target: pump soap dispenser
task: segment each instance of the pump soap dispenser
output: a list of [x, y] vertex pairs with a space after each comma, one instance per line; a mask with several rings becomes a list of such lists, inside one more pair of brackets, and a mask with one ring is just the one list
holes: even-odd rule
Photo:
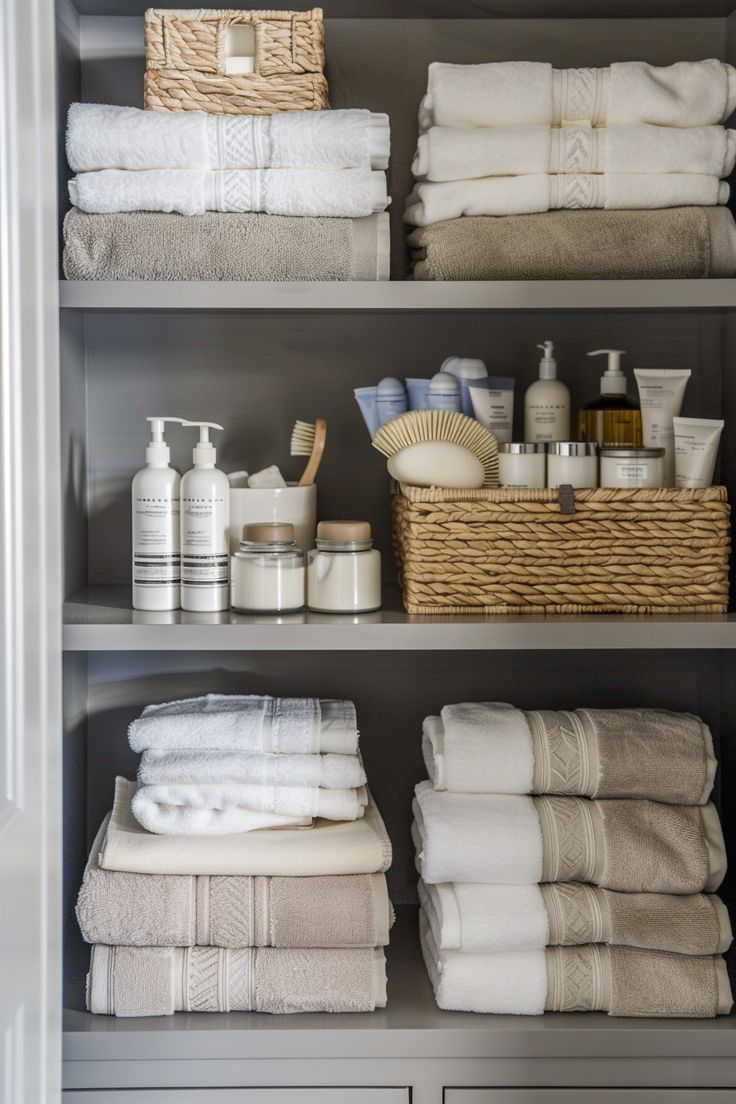
[[528, 443], [559, 441], [568, 441], [570, 437], [570, 394], [566, 385], [557, 378], [557, 365], [553, 355], [553, 342], [548, 340], [538, 346], [544, 353], [539, 366], [539, 379], [528, 387], [525, 396], [524, 431], [524, 440]]
[[627, 380], [621, 368], [620, 357], [626, 354], [624, 350], [600, 349], [588, 353], [588, 356], [607, 355], [609, 364], [600, 381], [600, 396], [579, 408], [577, 419], [577, 440], [585, 442], [595, 442], [601, 447], [620, 447], [640, 448], [642, 444], [642, 428], [639, 402], [627, 396]]
[[151, 439], [146, 449], [146, 466], [134, 475], [131, 490], [132, 520], [132, 603], [134, 610], [165, 611], [178, 609], [180, 604], [180, 479], [179, 472], [169, 466], [170, 451], [164, 439], [165, 422], [183, 423], [183, 419], [171, 417], [149, 417]]
[[215, 467], [216, 449], [209, 439], [210, 429], [223, 430], [222, 426], [215, 423], [184, 421], [184, 427], [199, 427], [199, 440], [193, 451], [193, 468], [186, 472], [181, 481], [181, 605], [184, 610], [206, 612], [226, 610], [229, 606], [229, 482], [226, 475]]

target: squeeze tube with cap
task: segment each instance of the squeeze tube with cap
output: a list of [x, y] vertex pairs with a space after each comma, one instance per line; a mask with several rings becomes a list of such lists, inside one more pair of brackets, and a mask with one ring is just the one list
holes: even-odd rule
[[620, 357], [625, 354], [625, 350], [600, 349], [587, 353], [588, 357], [608, 356], [607, 367], [600, 380], [600, 395], [580, 408], [577, 420], [577, 440], [593, 442], [601, 446], [638, 448], [642, 445], [641, 416], [638, 401], [628, 398], [626, 378], [621, 368]]
[[221, 425], [206, 422], [184, 421], [183, 426], [199, 428], [199, 440], [193, 450], [193, 468], [186, 472], [181, 481], [181, 605], [185, 611], [214, 612], [228, 609], [229, 603], [229, 482], [226, 474], [215, 467], [216, 451], [209, 439], [210, 429], [223, 430]]
[[472, 406], [472, 414], [479, 423], [492, 433], [498, 443], [507, 443], [512, 441], [515, 380], [511, 377], [502, 377], [490, 376], [486, 379], [475, 381], [469, 389]]
[[372, 440], [380, 427], [378, 419], [378, 414], [376, 402], [377, 394], [377, 387], [373, 386], [354, 389], [354, 394], [370, 436]]
[[430, 379], [428, 393], [428, 410], [444, 410], [456, 412], [461, 412], [460, 386], [459, 381], [449, 372], [439, 372]]
[[406, 412], [408, 407], [407, 394], [404, 385], [400, 380], [393, 377], [386, 377], [379, 382], [376, 388], [376, 396], [375, 403], [377, 423], [379, 427], [394, 418]]
[[528, 387], [525, 396], [525, 404], [524, 431], [525, 441], [530, 443], [568, 440], [570, 435], [570, 394], [566, 385], [557, 379], [557, 365], [553, 355], [553, 342], [548, 340], [538, 346], [544, 353], [539, 366], [539, 379]]
[[454, 375], [459, 381], [460, 390], [461, 412], [473, 418], [473, 406], [469, 391], [474, 382], [489, 377], [485, 363], [481, 359], [452, 356], [445, 359], [440, 367], [440, 372]]
[[685, 392], [691, 373], [690, 369], [635, 369], [634, 373], [638, 386], [641, 410], [643, 442], [646, 447], [660, 447], [664, 448], [663, 487], [675, 487], [675, 451], [673, 418], [679, 416]]
[[720, 420], [715, 420], [675, 417], [673, 421], [674, 425], [676, 484], [677, 488], [705, 488], [711, 486], [715, 469], [716, 458], [724, 422]]
[[132, 606], [136, 610], [163, 611], [179, 609], [180, 604], [180, 477], [178, 472], [169, 466], [170, 450], [164, 439], [165, 422], [183, 423], [183, 419], [170, 417], [149, 417], [151, 440], [146, 449], [146, 466], [133, 477], [131, 492], [132, 518]]
[[428, 409], [429, 379], [423, 378], [407, 378], [405, 380], [408, 396], [408, 402], [409, 410], [414, 411]]

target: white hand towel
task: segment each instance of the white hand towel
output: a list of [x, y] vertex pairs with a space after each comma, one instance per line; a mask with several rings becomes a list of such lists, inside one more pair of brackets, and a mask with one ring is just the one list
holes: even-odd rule
[[170, 750], [229, 750], [250, 754], [303, 754], [330, 753], [355, 756], [358, 746], [358, 733], [354, 703], [346, 701], [299, 698], [275, 698], [266, 696], [210, 694], [206, 696], [147, 706], [139, 718], [132, 722], [128, 730], [129, 745], [136, 753], [151, 748]]
[[387, 169], [389, 159], [390, 135], [388, 115], [362, 110], [296, 111], [263, 116], [249, 115], [212, 115], [202, 112], [146, 111], [131, 107], [95, 104], [75, 103], [69, 107], [66, 140], [67, 161], [75, 173], [111, 169], [140, 170], [159, 169], [342, 168], [370, 166], [374, 169]]
[[537, 885], [512, 886], [508, 885], [476, 885], [465, 883], [444, 883], [431, 886], [420, 880], [418, 887], [420, 901], [430, 924], [435, 945], [439, 950], [451, 950], [466, 953], [493, 953], [519, 949], [543, 949], [549, 943], [549, 921], [541, 890]]
[[366, 788], [343, 790], [325, 790], [306, 787], [280, 787], [225, 782], [220, 784], [164, 784], [139, 787], [132, 801], [132, 811], [139, 823], [147, 830], [158, 834], [181, 835], [216, 835], [248, 832], [262, 828], [309, 823], [315, 817], [336, 821], [356, 820], [363, 815], [367, 799]]
[[427, 717], [423, 725], [422, 750], [427, 771], [435, 789], [458, 792], [527, 794], [533, 792], [534, 758], [532, 735], [524, 713], [508, 704], [472, 702], [444, 706], [439, 717]]
[[602, 208], [611, 210], [632, 209], [654, 209], [683, 206], [713, 206], [727, 203], [730, 187], [713, 175], [672, 174], [580, 174], [558, 175], [541, 174], [435, 183], [418, 183], [408, 197], [404, 218], [410, 225], [427, 226], [437, 222], [471, 215], [500, 216], [539, 213], [554, 209]]
[[559, 128], [543, 126], [464, 129], [433, 127], [420, 136], [412, 169], [415, 177], [435, 182], [528, 174], [683, 173], [722, 177], [730, 176], [736, 158], [736, 131], [719, 126], [695, 127], [687, 129], [646, 125], [603, 128], [569, 125]]
[[269, 786], [299, 786], [332, 789], [353, 789], [365, 784], [366, 776], [359, 757], [355, 755], [277, 755], [273, 754], [247, 755], [236, 752], [209, 749], [205, 752], [189, 750], [163, 750], [149, 749], [143, 753], [138, 770], [138, 780], [141, 785], [168, 783], [200, 783], [230, 781]]
[[524, 796], [485, 794], [452, 794], [433, 790], [430, 782], [422, 782], [416, 786], [413, 810], [422, 839], [422, 849], [418, 857], [422, 877], [429, 883], [462, 881], [509, 884], [532, 884], [542, 881], [543, 859], [543, 839], [540, 823], [532, 798]]
[[176, 212], [185, 215], [203, 214], [207, 211], [234, 212], [258, 212], [275, 215], [340, 217], [360, 218], [384, 210], [388, 204], [385, 173], [372, 171], [366, 167], [343, 169], [257, 169], [221, 171], [169, 169], [155, 169], [132, 172], [114, 169], [79, 174], [69, 182], [69, 196], [73, 205], [88, 213], [110, 213], [140, 211]]
[[615, 63], [608, 68], [553, 69], [549, 63], [511, 62], [464, 65], [436, 62], [429, 65], [427, 93], [420, 106], [419, 119], [421, 131], [433, 125], [461, 128], [538, 125], [559, 125], [564, 122], [588, 122], [594, 126], [646, 124], [681, 127], [707, 126], [724, 122], [736, 107], [736, 69], [714, 58], [696, 62], [681, 62], [662, 68], [642, 62]]

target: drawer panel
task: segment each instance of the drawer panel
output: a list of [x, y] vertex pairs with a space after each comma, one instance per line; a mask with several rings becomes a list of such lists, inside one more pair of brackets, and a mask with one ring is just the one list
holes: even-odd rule
[[736, 1104], [736, 1090], [655, 1089], [493, 1089], [445, 1088], [444, 1093], [444, 1104]]
[[163, 1090], [159, 1089], [66, 1091], [62, 1095], [62, 1104], [409, 1104], [409, 1090], [405, 1088], [282, 1088], [196, 1089]]

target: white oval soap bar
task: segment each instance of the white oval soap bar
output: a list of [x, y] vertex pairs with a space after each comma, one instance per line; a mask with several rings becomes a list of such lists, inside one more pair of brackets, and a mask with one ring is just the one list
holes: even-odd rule
[[438, 487], [454, 489], [480, 488], [484, 481], [484, 469], [482, 463], [471, 451], [460, 445], [444, 441], [427, 441], [410, 445], [400, 450], [388, 459], [387, 464], [390, 475], [397, 481], [421, 487]]

